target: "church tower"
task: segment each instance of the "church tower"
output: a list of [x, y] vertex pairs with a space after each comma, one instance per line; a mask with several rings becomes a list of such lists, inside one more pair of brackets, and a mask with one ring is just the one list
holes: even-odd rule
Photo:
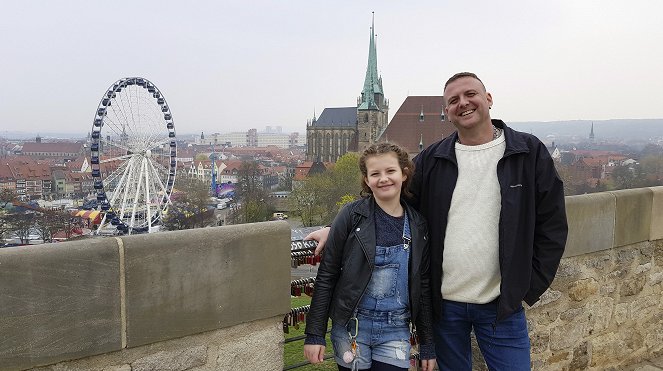
[[377, 55], [375, 39], [374, 13], [370, 30], [370, 37], [368, 63], [366, 73], [363, 89], [360, 96], [357, 101], [357, 150], [361, 152], [369, 145], [377, 141], [388, 125], [388, 101], [384, 97], [384, 93], [382, 85], [382, 78], [378, 75], [377, 62]]

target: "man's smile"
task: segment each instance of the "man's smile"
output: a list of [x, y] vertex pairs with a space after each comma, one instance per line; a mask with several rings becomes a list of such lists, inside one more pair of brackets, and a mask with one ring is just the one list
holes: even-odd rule
[[465, 111], [460, 114], [461, 117], [464, 116], [468, 115], [474, 112], [476, 110], [474, 109], [466, 111]]

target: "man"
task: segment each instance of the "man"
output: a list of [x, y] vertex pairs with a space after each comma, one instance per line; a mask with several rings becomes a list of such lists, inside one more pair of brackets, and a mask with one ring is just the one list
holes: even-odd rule
[[[415, 172], [411, 189], [414, 196], [411, 202], [427, 219], [429, 226], [431, 253], [431, 283], [435, 321], [434, 329], [438, 364], [441, 370], [472, 370], [470, 331], [474, 331], [480, 349], [490, 370], [530, 370], [530, 346], [526, 321], [521, 302], [533, 305], [551, 284], [563, 253], [568, 231], [564, 204], [563, 185], [546, 148], [536, 137], [510, 129], [500, 120], [491, 120], [490, 111], [494, 99], [474, 73], [462, 72], [451, 77], [444, 86], [445, 114], [458, 130], [454, 134], [430, 146], [415, 158]], [[322, 249], [328, 232], [326, 228], [306, 236], [320, 241], [317, 253]]]

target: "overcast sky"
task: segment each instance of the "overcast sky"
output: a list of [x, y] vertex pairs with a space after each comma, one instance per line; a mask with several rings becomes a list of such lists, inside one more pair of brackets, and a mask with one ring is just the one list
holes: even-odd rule
[[242, 131], [280, 125], [284, 131], [305, 132], [306, 120], [326, 107], [354, 106], [362, 88], [367, 63], [371, 13], [375, 11], [379, 69], [392, 118], [407, 95], [441, 95], [444, 81], [456, 71], [473, 71], [481, 77], [494, 98], [493, 117], [511, 121], [595, 120], [617, 118], [663, 118], [663, 0], [580, 0], [372, 1], [341, 0], [237, 1], [59, 1], [3, 0], [0, 18], [0, 130], [88, 133], [98, 104], [107, 87], [122, 77], [139, 76], [149, 79], [161, 90], [170, 106], [177, 131], [183, 133]]

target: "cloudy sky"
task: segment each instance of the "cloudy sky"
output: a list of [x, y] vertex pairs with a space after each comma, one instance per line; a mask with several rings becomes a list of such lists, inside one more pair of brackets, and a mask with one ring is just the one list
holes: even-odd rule
[[443, 82], [456, 71], [473, 71], [483, 79], [494, 99], [493, 116], [509, 121], [598, 120], [616, 118], [663, 118], [663, 0], [577, 0], [373, 1], [340, 0], [332, 1], [293, 0], [285, 1], [175, 1], [3, 0], [0, 20], [0, 132], [14, 130], [45, 132], [85, 133], [91, 129], [94, 112], [108, 86], [122, 77], [141, 76], [153, 81], [169, 101], [178, 134], [242, 131], [280, 125], [284, 131], [305, 131], [306, 120], [326, 107], [354, 106], [361, 91], [366, 67], [372, 10], [375, 14], [379, 68], [392, 117], [407, 95], [441, 95]]

